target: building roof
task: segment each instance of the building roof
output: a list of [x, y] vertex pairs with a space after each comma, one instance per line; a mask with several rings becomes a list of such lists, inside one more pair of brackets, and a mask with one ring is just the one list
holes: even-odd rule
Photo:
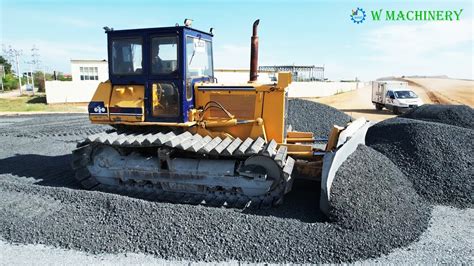
[[106, 64], [107, 60], [105, 59], [100, 59], [102, 60], [94, 59], [71, 59], [70, 62], [73, 63], [73, 62], [77, 63], [81, 62], [88, 63], [100, 63], [105, 62]]

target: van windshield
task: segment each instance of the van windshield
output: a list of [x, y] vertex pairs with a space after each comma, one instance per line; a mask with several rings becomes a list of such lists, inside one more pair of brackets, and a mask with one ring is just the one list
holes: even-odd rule
[[414, 92], [410, 91], [395, 91], [394, 94], [395, 92], [395, 97], [398, 99], [403, 99], [416, 98], [418, 97]]

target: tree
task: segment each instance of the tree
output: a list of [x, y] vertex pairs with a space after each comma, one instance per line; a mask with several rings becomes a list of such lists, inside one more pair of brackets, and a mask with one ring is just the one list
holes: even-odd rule
[[34, 83], [38, 89], [39, 92], [44, 92], [45, 90], [45, 83], [44, 78], [45, 76], [42, 71], [37, 71], [33, 73], [34, 81]]
[[68, 76], [65, 76], [64, 73], [60, 72], [57, 72], [57, 79], [61, 81], [72, 81], [72, 78]]
[[5, 73], [6, 74], [10, 74], [11, 72], [11, 68], [12, 68], [11, 64], [7, 61], [7, 59], [2, 56], [0, 56], [0, 64], [3, 65], [4, 65]]

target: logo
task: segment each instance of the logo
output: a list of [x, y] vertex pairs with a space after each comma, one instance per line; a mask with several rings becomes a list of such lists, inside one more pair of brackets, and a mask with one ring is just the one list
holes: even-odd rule
[[358, 7], [358, 8], [354, 10], [354, 9], [352, 10], [351, 19], [354, 23], [358, 24], [363, 23], [366, 18], [366, 13], [363, 9]]
[[460, 21], [463, 9], [451, 10], [386, 10], [381, 9], [377, 10], [371, 10], [371, 16], [373, 21]]
[[95, 114], [97, 115], [101, 114], [106, 115], [107, 113], [107, 109], [104, 104], [103, 102], [90, 102], [88, 108], [89, 113], [91, 114]]
[[97, 106], [94, 108], [94, 112], [99, 113], [104, 113], [106, 111], [105, 108], [106, 107], [101, 107]]

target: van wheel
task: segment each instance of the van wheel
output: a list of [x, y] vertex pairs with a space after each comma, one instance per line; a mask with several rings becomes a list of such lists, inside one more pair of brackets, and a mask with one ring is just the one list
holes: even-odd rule
[[400, 112], [397, 106], [393, 106], [393, 110], [392, 110], [395, 115], [399, 115], [400, 113]]
[[383, 109], [383, 105], [379, 104], [375, 104], [375, 109], [381, 111]]

